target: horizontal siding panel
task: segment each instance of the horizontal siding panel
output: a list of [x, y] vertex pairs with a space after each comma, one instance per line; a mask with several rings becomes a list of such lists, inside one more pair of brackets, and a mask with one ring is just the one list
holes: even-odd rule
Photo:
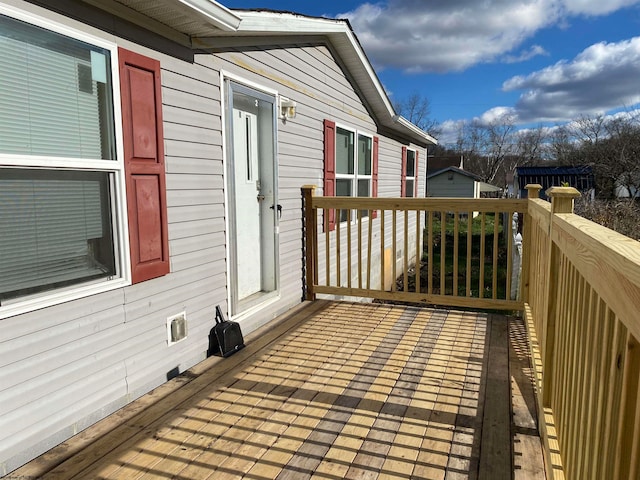
[[220, 104], [219, 100], [208, 98], [202, 96], [189, 93], [179, 89], [164, 87], [162, 90], [162, 99], [164, 107], [171, 106], [211, 115], [220, 115]]
[[[11, 370], [10, 366], [14, 363], [36, 355], [43, 355], [47, 352], [111, 328], [124, 322], [124, 318], [122, 305], [115, 305], [108, 309], [89, 316], [84, 316], [70, 320], [63, 317], [58, 317], [59, 323], [42, 329], [37, 329], [27, 335], [23, 335], [3, 343], [0, 352], [0, 362], [6, 370]], [[0, 384], [0, 390], [6, 386], [5, 382]]]
[[167, 174], [167, 190], [198, 190], [213, 189], [222, 190], [224, 186], [222, 176], [218, 175], [179, 174]]
[[[191, 72], [193, 76], [186, 75], [165, 69], [163, 70], [161, 75], [163, 88], [169, 88], [202, 97], [203, 100], [208, 99], [213, 102], [219, 102], [220, 94], [220, 90], [219, 86], [212, 83], [215, 76], [211, 72], [206, 69], [200, 68], [193, 68]], [[180, 102], [178, 105], [183, 106]]]
[[[73, 389], [55, 396], [51, 396], [25, 406], [19, 413], [12, 415], [10, 421], [0, 427], [3, 435], [0, 445], [0, 449], [7, 458], [14, 456], [40, 442], [49, 435], [69, 427], [79, 419], [91, 415], [100, 410], [99, 406], [111, 404], [122, 398], [126, 393], [126, 382], [122, 380], [108, 384], [104, 383], [102, 376], [98, 376], [76, 384]], [[110, 378], [114, 376], [116, 370], [106, 369], [104, 373], [105, 378]], [[73, 408], [56, 409], [62, 407], [64, 400], [70, 401]], [[123, 365], [117, 368], [125, 369]], [[91, 392], [90, 396], [85, 394]]]
[[225, 230], [225, 226], [224, 219], [218, 218], [214, 218], [208, 219], [176, 223], [171, 224], [169, 230], [169, 241], [179, 239], [226, 231]]
[[168, 218], [169, 224], [178, 223], [224, 217], [224, 210], [221, 205], [209, 206], [194, 205], [196, 206], [191, 206], [173, 207], [168, 210]]
[[226, 268], [226, 263], [221, 264], [220, 260], [224, 261], [226, 258], [226, 252], [224, 248], [216, 247], [204, 248], [198, 251], [177, 255], [173, 255], [171, 258], [171, 263], [172, 271], [176, 272], [197, 266], [206, 263], [212, 263], [212, 273], [219, 273], [215, 268]]
[[163, 108], [163, 119], [165, 122], [176, 123], [188, 126], [192, 126], [205, 128], [209, 128], [213, 125], [220, 125], [219, 112], [213, 113], [202, 113], [198, 111], [189, 110], [179, 107], [167, 106], [166, 104]]
[[204, 158], [165, 157], [166, 172], [169, 174], [189, 174], [212, 175], [222, 175], [223, 171], [223, 165], [222, 161], [218, 159]]
[[220, 140], [215, 144], [193, 143], [179, 140], [165, 139], [165, 157], [180, 159], [185, 158], [219, 161], [222, 162], [222, 138], [220, 133]]
[[167, 190], [167, 204], [169, 208], [183, 206], [206, 205], [224, 204], [224, 192], [221, 190], [206, 189], [208, 190]]
[[196, 127], [168, 122], [163, 122], [165, 139], [179, 140], [180, 141], [198, 143], [208, 145], [216, 145], [220, 143], [221, 139], [221, 122], [219, 118], [216, 121], [206, 128]]
[[38, 310], [18, 316], [2, 319], [0, 333], [0, 351], [5, 346], [4, 342], [56, 326], [67, 321], [81, 319], [86, 316], [99, 315], [106, 311], [109, 316], [109, 311], [115, 307], [124, 303], [124, 289], [117, 289], [111, 291], [49, 307], [45, 310]]
[[213, 233], [204, 235], [188, 237], [180, 239], [170, 240], [170, 249], [171, 255], [180, 255], [193, 252], [196, 252], [202, 249], [204, 245], [220, 248], [224, 250], [225, 248], [225, 237], [224, 233]]
[[129, 304], [136, 301], [143, 299], [149, 296], [172, 290], [175, 286], [185, 285], [205, 279], [211, 279], [210, 266], [205, 264], [189, 270], [172, 273], [163, 277], [133, 285], [125, 289], [125, 304]]
[[[147, 316], [155, 312], [161, 312], [168, 309], [174, 310], [179, 309], [183, 303], [200, 295], [207, 296], [216, 284], [225, 283], [224, 276], [224, 261], [216, 262], [203, 262], [196, 268], [206, 268], [210, 275], [186, 284], [177, 285], [170, 290], [144, 296], [138, 300], [132, 301], [125, 306], [125, 310], [127, 318], [127, 323], [133, 323], [140, 322], [142, 317]], [[182, 271], [186, 273], [195, 269]], [[177, 275], [182, 272], [178, 272], [174, 275]]]

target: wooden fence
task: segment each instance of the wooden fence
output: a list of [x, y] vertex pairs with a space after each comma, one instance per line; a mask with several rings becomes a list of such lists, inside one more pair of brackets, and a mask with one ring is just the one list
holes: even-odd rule
[[[306, 284], [307, 298], [312, 299], [319, 294], [360, 297], [472, 308], [523, 310], [523, 300], [510, 297], [513, 268], [513, 213], [526, 211], [527, 202], [522, 200], [460, 199], [315, 197], [311, 186], [303, 189], [305, 209], [306, 249]], [[329, 228], [329, 217], [338, 219], [334, 231]]]
[[[311, 187], [303, 187], [306, 269], [306, 297], [312, 299], [321, 294], [362, 297], [468, 308], [523, 310], [526, 316], [535, 372], [541, 433], [544, 440], [548, 478], [579, 479], [640, 479], [640, 254], [640, 243], [573, 214], [573, 199], [580, 194], [573, 188], [555, 187], [546, 191], [553, 203], [537, 199], [541, 186], [532, 184], [528, 200], [422, 199], [315, 197]], [[522, 216], [523, 250], [520, 297], [510, 298], [513, 269], [513, 247], [510, 241], [515, 232], [510, 219], [515, 212]], [[330, 229], [329, 219], [332, 209], [337, 220], [334, 231]]]
[[537, 374], [541, 425], [552, 427], [545, 434], [548, 446], [548, 463], [556, 466], [549, 471], [551, 478], [590, 479], [637, 479], [640, 472], [640, 349], [638, 343], [640, 332], [640, 243], [573, 214], [572, 202], [579, 194], [575, 189], [554, 187], [546, 192], [553, 199], [551, 204], [537, 199], [539, 186], [529, 186], [530, 195], [524, 242], [529, 248], [524, 260], [528, 265], [528, 286], [525, 290], [526, 311]]

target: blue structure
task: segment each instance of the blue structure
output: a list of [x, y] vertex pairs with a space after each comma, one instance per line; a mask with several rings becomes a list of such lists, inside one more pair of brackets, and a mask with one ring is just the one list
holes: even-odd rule
[[514, 185], [519, 198], [527, 198], [526, 184], [539, 184], [543, 187], [540, 193], [540, 198], [546, 199], [546, 190], [551, 187], [556, 186], [561, 186], [565, 183], [583, 193], [587, 192], [594, 189], [595, 184], [593, 172], [590, 166], [579, 165], [579, 166], [537, 167], [517, 167], [514, 179]]

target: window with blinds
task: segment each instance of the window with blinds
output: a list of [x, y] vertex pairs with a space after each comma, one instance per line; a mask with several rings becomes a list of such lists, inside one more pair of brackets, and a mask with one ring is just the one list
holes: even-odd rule
[[[121, 168], [116, 161], [110, 51], [0, 14], [0, 305], [6, 301], [118, 274], [114, 228], [114, 181]], [[79, 159], [104, 161], [104, 168], [94, 171], [76, 168]], [[34, 168], [35, 157], [39, 164]]]

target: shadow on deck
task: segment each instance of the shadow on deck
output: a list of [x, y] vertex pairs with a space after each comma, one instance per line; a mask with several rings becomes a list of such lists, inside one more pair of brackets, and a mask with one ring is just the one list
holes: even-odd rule
[[204, 478], [293, 479], [410, 479], [544, 479], [543, 457], [538, 432], [525, 328], [521, 319], [488, 314], [390, 305], [317, 301], [247, 337], [247, 347], [228, 359], [211, 358], [16, 471], [12, 475], [52, 478], [171, 478], [188, 480]]

